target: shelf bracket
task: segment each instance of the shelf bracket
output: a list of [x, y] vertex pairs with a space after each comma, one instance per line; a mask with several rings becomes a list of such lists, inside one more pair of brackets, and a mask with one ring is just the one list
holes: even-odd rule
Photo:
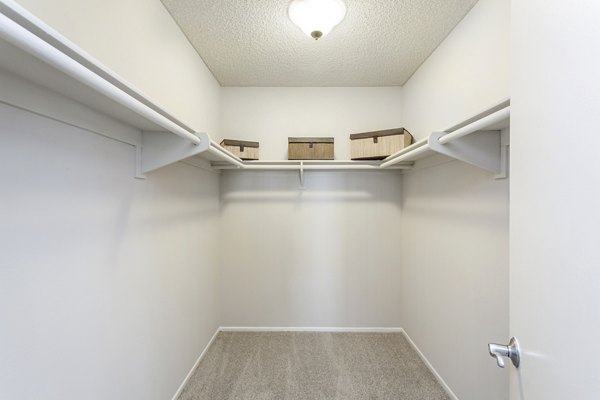
[[467, 136], [459, 138], [445, 144], [438, 143], [439, 138], [445, 135], [445, 132], [435, 132], [430, 135], [428, 139], [428, 145], [430, 149], [438, 153], [454, 158], [496, 174], [502, 174], [501, 149], [501, 132], [497, 130], [479, 131]]
[[136, 154], [135, 167], [135, 178], [138, 179], [146, 179], [146, 177], [142, 171], [142, 147], [141, 143], [139, 143], [135, 145]]
[[506, 179], [508, 176], [509, 154], [510, 142], [510, 129], [505, 129], [500, 132], [500, 171], [495, 177], [495, 179]]
[[299, 189], [302, 190], [306, 189], [305, 188], [304, 183], [304, 164], [301, 160], [300, 162], [299, 177], [300, 181], [300, 185]]
[[141, 175], [184, 159], [207, 151], [210, 144], [210, 137], [205, 133], [195, 133], [200, 139], [200, 143], [196, 145], [189, 141], [173, 134], [162, 132], [142, 131], [141, 150], [137, 152], [139, 168], [136, 175]]

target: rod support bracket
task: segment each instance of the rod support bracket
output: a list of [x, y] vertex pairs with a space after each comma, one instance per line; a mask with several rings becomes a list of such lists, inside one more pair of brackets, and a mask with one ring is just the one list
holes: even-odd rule
[[500, 172], [494, 176], [496, 180], [508, 178], [509, 160], [510, 138], [510, 132], [509, 128], [501, 131], [500, 134]]
[[139, 143], [135, 146], [136, 153], [135, 154], [135, 176], [133, 176], [137, 179], [146, 179], [146, 175], [142, 172], [142, 145], [143, 144]]
[[501, 151], [500, 130], [476, 131], [468, 136], [460, 137], [446, 143], [440, 143], [439, 139], [447, 134], [444, 132], [433, 132], [428, 139], [428, 145], [430, 149], [436, 152], [459, 160], [483, 169], [495, 174], [501, 174]]
[[304, 165], [303, 161], [300, 161], [299, 170], [299, 174], [300, 184], [299, 188], [300, 190], [304, 190], [305, 189], [304, 182]]

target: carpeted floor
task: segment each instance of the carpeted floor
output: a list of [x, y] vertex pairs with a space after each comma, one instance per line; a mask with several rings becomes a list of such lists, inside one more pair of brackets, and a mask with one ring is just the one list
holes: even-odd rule
[[254, 333], [240, 332], [220, 332], [182, 393], [178, 400], [281, 400], [372, 400], [376, 399], [413, 400], [449, 400], [447, 395], [401, 333], [339, 333], [283, 332]]

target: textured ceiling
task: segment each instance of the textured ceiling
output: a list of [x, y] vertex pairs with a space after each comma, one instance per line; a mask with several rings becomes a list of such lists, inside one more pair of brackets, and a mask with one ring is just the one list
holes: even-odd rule
[[346, 0], [347, 12], [345, 19], [327, 36], [317, 41], [308, 37], [289, 19], [287, 11], [290, 0], [161, 0], [222, 86], [386, 86], [403, 85], [414, 72], [458, 23], [478, 0]]

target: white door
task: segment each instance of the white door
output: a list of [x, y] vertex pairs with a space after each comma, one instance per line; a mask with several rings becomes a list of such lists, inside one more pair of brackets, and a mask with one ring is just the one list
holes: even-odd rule
[[511, 367], [511, 400], [583, 400], [600, 399], [600, 0], [513, 0], [512, 5], [512, 60], [510, 248], [510, 334], [520, 339], [522, 355], [521, 366], [518, 370]]

